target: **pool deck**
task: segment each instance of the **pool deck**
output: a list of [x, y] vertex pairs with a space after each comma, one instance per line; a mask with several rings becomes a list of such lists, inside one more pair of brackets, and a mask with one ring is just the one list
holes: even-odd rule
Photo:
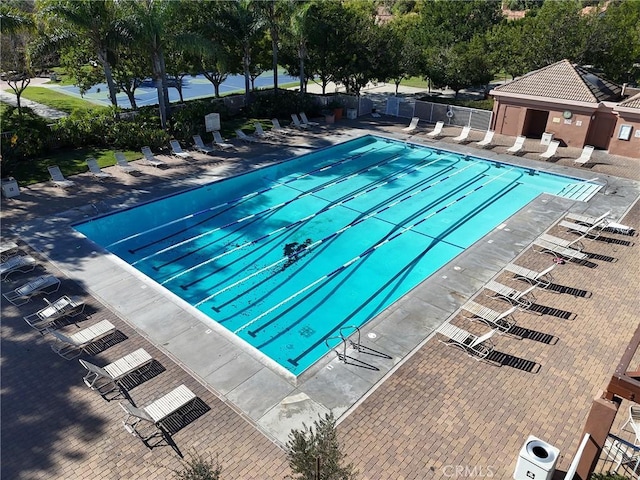
[[[237, 151], [212, 157], [197, 154], [191, 163], [167, 157], [170, 169], [160, 170], [143, 166], [141, 176], [126, 175], [111, 166], [115, 178], [101, 183], [86, 174], [73, 177], [79, 188], [67, 193], [48, 184], [31, 185], [17, 199], [2, 199], [2, 239], [15, 238], [42, 259], [46, 270], [65, 279], [60, 294], [80, 294], [87, 300], [90, 317], [62, 328], [69, 332], [108, 318], [120, 332], [106, 350], [88, 359], [101, 366], [143, 346], [159, 362], [158, 374], [129, 391], [136, 405], [145, 405], [183, 382], [195, 392], [205, 407], [171, 437], [182, 454], [193, 450], [219, 457], [225, 478], [284, 478], [289, 472], [283, 449], [289, 432], [331, 410], [340, 418], [339, 433], [349, 461], [360, 471], [360, 478], [444, 478], [452, 465], [491, 469], [494, 478], [511, 478], [520, 447], [530, 433], [544, 439], [561, 449], [560, 469], [569, 467], [591, 400], [604, 387], [637, 324], [638, 270], [637, 237], [605, 233], [614, 242], [586, 241], [585, 250], [594, 255], [595, 268], [568, 263], [554, 269], [555, 283], [586, 291], [573, 295], [536, 290], [536, 304], [547, 307], [544, 314], [516, 313], [521, 338], [506, 335], [495, 338], [494, 363], [478, 362], [434, 339], [432, 331], [447, 320], [478, 334], [488, 328], [463, 318], [458, 309], [470, 298], [500, 311], [507, 305], [486, 296], [482, 286], [492, 278], [515, 287], [527, 288], [501, 270], [510, 261], [538, 270], [550, 265], [552, 257], [532, 252], [531, 242], [544, 231], [569, 239], [572, 236], [554, 224], [569, 210], [597, 215], [611, 209], [613, 217], [637, 228], [640, 223], [640, 161], [595, 152], [596, 165], [574, 170], [571, 159], [579, 156], [579, 149], [560, 148], [560, 160], [546, 163], [535, 159], [544, 147], [529, 139], [524, 157], [504, 155], [513, 138], [496, 138], [497, 147], [483, 150], [450, 142], [460, 129], [445, 129], [445, 139], [430, 141], [421, 132], [408, 138], [400, 129], [408, 123], [387, 117], [343, 122], [307, 133], [289, 135], [282, 144], [238, 146]], [[369, 353], [347, 352], [355, 360], [343, 365], [332, 353], [295, 380], [274, 370], [188, 305], [71, 230], [68, 224], [256, 168], [368, 133], [373, 133], [549, 171], [606, 182], [605, 188], [586, 204], [543, 194], [363, 327], [362, 338]], [[61, 360], [46, 346], [51, 341], [31, 330], [20, 318], [41, 308], [45, 303], [39, 298], [19, 308], [2, 299], [2, 473], [5, 478], [162, 478], [180, 465], [175, 451], [164, 443], [150, 450], [122, 428], [123, 413], [116, 401], [108, 402], [84, 386], [79, 362]], [[28, 275], [17, 275], [3, 290], [18, 286]], [[480, 140], [484, 133], [474, 131], [471, 139]]]

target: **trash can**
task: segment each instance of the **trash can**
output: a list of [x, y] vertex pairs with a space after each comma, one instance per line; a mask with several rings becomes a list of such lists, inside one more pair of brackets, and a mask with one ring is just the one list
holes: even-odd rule
[[513, 478], [516, 480], [551, 480], [555, 472], [555, 467], [559, 457], [559, 449], [534, 436], [530, 435], [519, 452], [519, 456]]
[[540, 144], [543, 145], [548, 146], [553, 141], [554, 135], [553, 133], [548, 133], [546, 132], [542, 134]]
[[357, 118], [357, 111], [356, 109], [348, 108], [347, 111], [347, 118], [353, 120]]
[[15, 197], [20, 195], [20, 192], [18, 183], [13, 177], [1, 178], [1, 189], [2, 195], [6, 198], [10, 198]]

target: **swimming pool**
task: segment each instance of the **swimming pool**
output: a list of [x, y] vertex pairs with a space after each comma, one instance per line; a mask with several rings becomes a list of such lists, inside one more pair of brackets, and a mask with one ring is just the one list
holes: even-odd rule
[[297, 376], [330, 350], [325, 340], [336, 335], [346, 326], [363, 325], [542, 192], [576, 198], [576, 191], [585, 199], [597, 185], [589, 182], [373, 136], [366, 136], [252, 172], [75, 225], [76, 229], [181, 298]]

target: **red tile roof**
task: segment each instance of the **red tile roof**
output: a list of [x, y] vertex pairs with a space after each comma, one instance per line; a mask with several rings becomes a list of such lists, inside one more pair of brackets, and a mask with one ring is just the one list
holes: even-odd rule
[[497, 94], [503, 93], [518, 94], [524, 96], [532, 96], [591, 103], [598, 103], [602, 101], [616, 101], [621, 93], [621, 87], [565, 59], [537, 70], [528, 73], [510, 82], [498, 87], [493, 90]]
[[640, 109], [640, 93], [637, 94], [621, 102], [618, 106], [620, 107], [631, 108], [635, 108]]

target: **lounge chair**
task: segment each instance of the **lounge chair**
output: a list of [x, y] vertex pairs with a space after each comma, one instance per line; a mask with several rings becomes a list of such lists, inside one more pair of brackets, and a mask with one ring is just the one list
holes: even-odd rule
[[531, 292], [537, 287], [532, 285], [524, 291], [520, 291], [504, 285], [493, 280], [488, 282], [484, 287], [493, 294], [487, 296], [494, 298], [502, 299], [522, 309], [529, 309], [535, 301], [535, 298]]
[[122, 152], [117, 151], [114, 152], [116, 163], [121, 170], [127, 173], [132, 174], [141, 171], [130, 164]]
[[18, 287], [12, 291], [2, 294], [6, 299], [14, 305], [19, 306], [28, 303], [32, 297], [41, 294], [50, 294], [56, 292], [60, 286], [60, 280], [52, 275], [43, 275]]
[[584, 237], [589, 237], [595, 239], [599, 237], [603, 230], [600, 228], [600, 224], [589, 226], [563, 220], [559, 222], [559, 226], [566, 228], [570, 232], [575, 233]]
[[512, 315], [518, 307], [514, 306], [501, 313], [484, 306], [473, 301], [469, 301], [461, 308], [464, 310], [472, 314], [472, 316], [466, 318], [479, 321], [484, 323], [491, 328], [497, 330], [498, 333], [507, 333], [510, 329], [516, 325], [516, 321], [513, 319]]
[[430, 132], [426, 134], [426, 136], [436, 138], [442, 136], [442, 130], [444, 126], [444, 122], [442, 121], [438, 121], [435, 125], [434, 129]]
[[153, 154], [149, 146], [145, 146], [140, 149], [144, 157], [144, 161], [148, 164], [154, 167], [166, 166], [166, 163], [156, 158]]
[[511, 273], [513, 273], [515, 278], [521, 280], [525, 281], [540, 288], [544, 289], [549, 287], [553, 281], [553, 278], [550, 273], [556, 266], [555, 262], [549, 267], [539, 272], [511, 263], [505, 266], [505, 270]]
[[37, 265], [37, 261], [32, 256], [26, 255], [17, 255], [8, 259], [0, 264], [0, 277], [2, 280], [6, 280], [10, 274], [19, 272], [24, 273], [34, 270]]
[[540, 154], [539, 157], [543, 158], [546, 160], [548, 160], [556, 156], [558, 147], [559, 147], [560, 143], [559, 141], [551, 141], [548, 146], [546, 151]]
[[413, 117], [410, 122], [409, 126], [406, 127], [402, 129], [402, 131], [409, 132], [416, 130], [420, 119], [418, 118], [420, 117]]
[[194, 135], [193, 138], [196, 149], [202, 153], [209, 154], [213, 153], [215, 150], [214, 148], [206, 146], [202, 139], [200, 135]]
[[103, 180], [108, 178], [112, 178], [111, 174], [102, 170], [98, 164], [97, 160], [92, 157], [86, 158], [86, 163], [89, 169], [89, 171], [96, 179]]
[[56, 320], [66, 317], [74, 317], [83, 313], [86, 304], [81, 299], [64, 296], [51, 303], [47, 301], [48, 306], [30, 315], [23, 317], [27, 324], [42, 334], [46, 333], [47, 331]]
[[15, 255], [19, 252], [19, 247], [17, 243], [10, 241], [6, 241], [1, 243], [0, 244], [0, 261], [3, 262]]
[[170, 140], [170, 146], [172, 151], [172, 155], [185, 159], [192, 159], [193, 157], [189, 153], [184, 151], [181, 146], [179, 142], [177, 140], [173, 139], [174, 140]]
[[312, 127], [315, 126], [319, 126], [319, 124], [318, 122], [310, 121], [307, 117], [305, 112], [300, 112], [299, 114], [301, 121], [302, 124], [307, 125]]
[[283, 128], [280, 124], [278, 118], [274, 118], [270, 121], [272, 121], [272, 126], [273, 124], [271, 131], [280, 134], [286, 134], [288, 133], [287, 129]]
[[116, 327], [107, 320], [103, 320], [92, 326], [79, 331], [69, 336], [63, 334], [47, 327], [46, 332], [51, 334], [56, 339], [55, 343], [51, 345], [51, 349], [60, 356], [67, 360], [75, 358], [84, 352], [89, 346], [102, 340], [116, 331]]
[[300, 119], [298, 118], [297, 114], [293, 113], [289, 116], [291, 116], [292, 122], [295, 127], [301, 130], [303, 130], [309, 128], [309, 125], [301, 123]]
[[453, 140], [457, 142], [461, 142], [467, 140], [472, 127], [468, 126], [464, 126], [460, 134], [452, 139]]
[[127, 415], [123, 423], [126, 430], [133, 435], [145, 441], [152, 437], [156, 431], [148, 435], [143, 435], [137, 428], [140, 422], [144, 421], [151, 424], [161, 431], [165, 431], [164, 422], [170, 417], [181, 409], [194, 401], [197, 397], [186, 385], [181, 385], [145, 407], [135, 407], [128, 403], [120, 403], [120, 405]]
[[549, 253], [565, 259], [583, 261], [588, 259], [588, 255], [572, 248], [566, 248], [538, 237], [533, 243], [534, 247], [538, 247], [537, 250], [540, 253]]
[[607, 212], [598, 217], [594, 217], [575, 213], [569, 213], [564, 217], [570, 219], [578, 223], [589, 226], [597, 225], [597, 228], [607, 231], [616, 233], [631, 234], [634, 230], [632, 227], [608, 220], [607, 218], [611, 212], [607, 210]]
[[594, 146], [586, 145], [583, 148], [581, 155], [576, 159], [574, 160], [574, 164], [580, 165], [583, 166], [587, 164], [591, 161], [591, 157], [594, 150]]
[[523, 149], [526, 138], [525, 136], [518, 136], [515, 141], [513, 146], [512, 146], [506, 150], [507, 152], [512, 153], [517, 153], [521, 151]]
[[[103, 367], [100, 367], [82, 359], [79, 360], [80, 364], [88, 371], [83, 378], [84, 383], [92, 390], [97, 391], [103, 396], [117, 389], [122, 389], [121, 380], [146, 366], [149, 366], [153, 360], [150, 354], [141, 348]], [[107, 390], [104, 390], [106, 386], [111, 387]]]
[[476, 360], [486, 358], [493, 350], [493, 345], [490, 340], [497, 330], [491, 330], [485, 334], [479, 337], [449, 323], [444, 323], [435, 331], [448, 339], [444, 343], [449, 346], [453, 346], [462, 349], [470, 356]]
[[622, 425], [621, 430], [624, 431], [627, 427], [631, 428], [631, 432], [635, 434], [634, 445], [640, 445], [640, 406], [631, 405], [629, 408], [629, 416], [625, 423]]
[[584, 246], [580, 240], [583, 238], [582, 236], [576, 239], [572, 240], [567, 240], [548, 234], [542, 234], [539, 238], [545, 241], [553, 243], [565, 248], [572, 248], [581, 251], [584, 249]]
[[491, 146], [493, 141], [493, 138], [495, 134], [495, 131], [491, 130], [487, 130], [484, 137], [481, 141], [477, 142], [476, 141], [476, 145], [485, 148], [483, 147]]
[[597, 224], [601, 224], [611, 213], [611, 211], [608, 211], [598, 217], [589, 216], [570, 212], [564, 217], [566, 218], [585, 225], [590, 226]]
[[255, 143], [260, 141], [256, 138], [252, 136], [250, 136], [246, 134], [240, 129], [236, 129], [235, 131], [237, 138], [246, 143]]
[[236, 149], [234, 145], [225, 141], [222, 137], [219, 131], [215, 131], [213, 132], [214, 144], [215, 146], [223, 150], [229, 150]]
[[63, 175], [58, 166], [48, 166], [48, 170], [52, 180], [57, 187], [64, 188], [70, 188], [75, 186], [75, 182], [66, 179]]
[[273, 134], [270, 132], [266, 132], [263, 128], [261, 123], [257, 122], [254, 123], [255, 132], [255, 136], [259, 137], [260, 138], [266, 138], [273, 137]]

